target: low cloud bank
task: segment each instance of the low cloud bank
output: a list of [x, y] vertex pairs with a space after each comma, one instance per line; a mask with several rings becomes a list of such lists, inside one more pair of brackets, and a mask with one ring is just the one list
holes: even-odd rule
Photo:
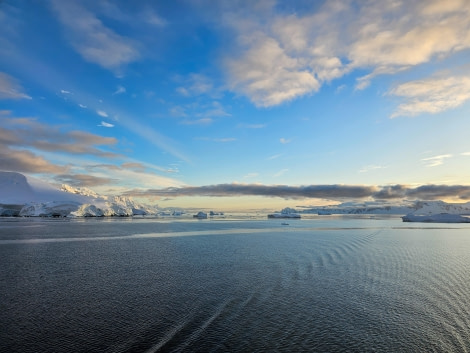
[[415, 199], [430, 200], [452, 198], [456, 198], [464, 200], [470, 200], [470, 186], [458, 185], [425, 185], [417, 187], [411, 187], [404, 185], [382, 186], [331, 185], [318, 185], [298, 186], [276, 185], [242, 184], [222, 184], [203, 186], [141, 190], [131, 190], [125, 194], [129, 196], [140, 197], [170, 197], [193, 196], [225, 197], [240, 196], [254, 196], [277, 197], [288, 199], [297, 199], [314, 198], [335, 200], [348, 199], [357, 199], [372, 198], [378, 200], [401, 199]]

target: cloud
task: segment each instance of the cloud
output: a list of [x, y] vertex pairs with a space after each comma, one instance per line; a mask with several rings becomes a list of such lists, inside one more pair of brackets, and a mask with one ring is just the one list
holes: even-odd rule
[[180, 106], [173, 106], [175, 107], [171, 107], [169, 110], [170, 115], [174, 117], [187, 117], [186, 110], [184, 107]]
[[221, 103], [217, 101], [215, 101], [210, 104], [210, 108], [200, 113], [199, 113], [195, 115], [199, 117], [212, 118], [227, 117], [232, 116], [228, 113], [227, 113]]
[[200, 118], [202, 119], [192, 120], [186, 119], [181, 122], [181, 124], [188, 125], [208, 125], [212, 123], [213, 121], [213, 119], [209, 118]]
[[357, 80], [356, 89], [365, 89], [377, 75], [393, 74], [423, 64], [431, 62], [470, 48], [470, 2], [457, 0], [449, 1], [434, 0], [424, 1], [345, 1], [327, 0], [320, 6], [312, 6], [313, 12], [306, 8], [290, 11], [284, 14], [273, 4], [261, 15], [256, 11], [240, 11], [220, 18], [222, 22], [236, 32], [238, 51], [229, 52], [225, 59], [230, 89], [246, 96], [256, 105], [266, 107], [277, 105], [318, 91], [322, 85], [352, 72], [367, 72]]
[[268, 125], [266, 124], [243, 124], [241, 123], [236, 126], [239, 128], [256, 129], [261, 129], [266, 127]]
[[32, 97], [26, 94], [21, 86], [16, 79], [3, 72], [0, 72], [0, 100], [3, 99], [32, 99]]
[[288, 169], [283, 169], [279, 171], [272, 176], [275, 177], [279, 177], [286, 173], [287, 171], [288, 173]]
[[285, 154], [275, 154], [277, 155], [273, 155], [267, 158], [267, 160], [273, 160], [278, 158], [284, 155]]
[[230, 85], [232, 90], [238, 91], [247, 96], [258, 106], [266, 107], [273, 106], [309, 93], [318, 91], [320, 87], [320, 83], [315, 77], [314, 73], [305, 68], [296, 58], [289, 56], [275, 39], [260, 34], [260, 37], [253, 39], [248, 48], [241, 58], [227, 59], [226, 63], [230, 76]]
[[19, 150], [10, 148], [0, 143], [0, 153], [1, 169], [7, 171], [12, 171], [30, 173], [63, 173], [69, 170], [67, 167], [56, 165], [46, 160], [41, 156], [27, 150]]
[[87, 106], [82, 104], [78, 104], [79, 106], [80, 107], [84, 109], [88, 107]]
[[461, 76], [441, 77], [437, 77], [403, 83], [390, 90], [388, 94], [404, 98], [405, 102], [399, 105], [391, 117], [393, 118], [401, 116], [415, 116], [424, 113], [429, 113], [433, 114], [458, 107], [470, 99], [470, 76], [460, 75]]
[[280, 138], [280, 143], [283, 144], [287, 144], [291, 142], [291, 140], [284, 138]]
[[105, 185], [117, 181], [110, 178], [99, 177], [87, 174], [59, 174], [54, 177], [55, 180], [61, 183], [64, 183], [72, 186], [79, 187], [92, 187], [96, 186]]
[[98, 125], [97, 126], [110, 128], [114, 127], [114, 124], [108, 123], [104, 121], [100, 121], [102, 122]]
[[105, 111], [99, 110], [96, 111], [96, 112], [99, 116], [107, 118], [108, 116], [108, 115]]
[[236, 141], [238, 139], [234, 138], [216, 138], [212, 140], [215, 142], [219, 142], [223, 143]]
[[116, 158], [118, 154], [100, 149], [96, 146], [105, 146], [109, 147], [117, 144], [117, 139], [110, 137], [105, 137], [77, 130], [68, 131], [64, 132], [58, 127], [43, 124], [32, 118], [3, 118], [3, 127], [0, 127], [0, 147], [10, 148], [19, 147], [23, 148], [28, 147], [37, 149], [43, 151], [60, 153], [85, 154], [109, 158]]
[[202, 138], [197, 138], [197, 140], [209, 141], [223, 143], [232, 142], [238, 140], [235, 138], [214, 138], [200, 137]]
[[71, 94], [71, 92], [66, 90], [61, 89], [60, 93], [63, 94]]
[[359, 186], [325, 185], [295, 186], [277, 185], [239, 184], [222, 184], [205, 186], [193, 187], [169, 188], [160, 190], [130, 191], [127, 194], [136, 196], [140, 195], [144, 196], [146, 194], [163, 197], [194, 196], [211, 196], [215, 197], [236, 196], [259, 196], [276, 197], [297, 199], [312, 198], [322, 198], [331, 199], [348, 197], [357, 198], [361, 198], [368, 197], [376, 191], [375, 187]]
[[369, 165], [364, 167], [360, 170], [358, 171], [361, 173], [366, 173], [374, 170], [383, 169], [387, 168], [388, 167], [377, 165]]
[[249, 173], [243, 177], [245, 179], [254, 178], [259, 176], [259, 173], [253, 172], [254, 173]]
[[162, 189], [136, 190], [132, 190], [125, 193], [126, 195], [140, 197], [148, 196], [159, 197], [174, 197], [196, 196], [223, 197], [255, 196], [276, 197], [287, 199], [304, 199], [311, 198], [333, 200], [356, 199], [361, 199], [372, 198], [378, 200], [394, 199], [425, 200], [432, 200], [454, 198], [458, 198], [464, 200], [470, 199], [470, 186], [458, 185], [424, 185], [412, 188], [405, 185], [379, 186], [343, 185], [318, 185], [298, 186], [276, 185], [246, 184], [233, 183], [231, 184], [222, 184], [203, 186], [173, 187]]
[[204, 75], [200, 74], [192, 73], [185, 80], [185, 85], [176, 88], [176, 91], [180, 94], [186, 97], [190, 97], [213, 93], [214, 89], [214, 85], [211, 79]]
[[445, 159], [451, 158], [453, 156], [450, 154], [443, 154], [445, 155], [440, 155], [426, 158], [422, 159], [423, 163], [424, 161], [426, 165], [428, 167], [433, 167], [438, 166], [443, 164]]
[[130, 169], [141, 172], [145, 170], [145, 166], [141, 163], [137, 162], [128, 162], [121, 164], [121, 167], [125, 169]]
[[120, 85], [118, 85], [116, 91], [112, 94], [115, 95], [122, 94], [126, 92], [126, 91], [125, 87], [124, 87]]
[[111, 29], [105, 26], [99, 18], [94, 14], [77, 2], [66, 2], [58, 0], [52, 0], [52, 6], [58, 16], [58, 19], [66, 29], [66, 33], [73, 47], [86, 61], [97, 64], [106, 69], [114, 71], [119, 69], [123, 66], [138, 59], [140, 55], [137, 49], [137, 44], [132, 40], [118, 34]]

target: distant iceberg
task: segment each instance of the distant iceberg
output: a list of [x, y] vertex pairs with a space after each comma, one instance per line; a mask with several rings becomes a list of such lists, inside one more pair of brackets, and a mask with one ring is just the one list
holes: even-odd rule
[[403, 222], [416, 222], [439, 223], [470, 223], [470, 218], [458, 214], [440, 213], [438, 214], [419, 215], [413, 214], [409, 214], [402, 217]]
[[193, 218], [203, 219], [207, 219], [207, 213], [201, 211], [197, 213], [198, 214], [193, 215]]
[[299, 219], [302, 217], [301, 216], [295, 209], [289, 208], [285, 208], [279, 212], [268, 214], [267, 218], [284, 218], [295, 219]]

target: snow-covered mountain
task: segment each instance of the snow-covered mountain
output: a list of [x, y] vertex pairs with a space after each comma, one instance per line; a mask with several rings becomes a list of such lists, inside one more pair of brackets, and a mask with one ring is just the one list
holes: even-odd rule
[[75, 188], [64, 184], [60, 189], [37, 179], [13, 172], [0, 172], [0, 216], [17, 216], [82, 217], [93, 216], [97, 217], [106, 216], [125, 216], [157, 214], [157, 208], [140, 204], [127, 197], [117, 196], [111, 197], [99, 195], [90, 189], [84, 188]]
[[453, 204], [440, 201], [415, 201], [400, 205], [384, 204], [376, 202], [354, 203], [347, 203], [331, 206], [323, 206], [308, 208], [298, 212], [302, 213], [326, 215], [331, 214], [390, 214], [405, 215], [409, 214], [420, 215], [431, 215], [444, 213], [462, 215], [470, 215], [470, 203], [457, 203]]

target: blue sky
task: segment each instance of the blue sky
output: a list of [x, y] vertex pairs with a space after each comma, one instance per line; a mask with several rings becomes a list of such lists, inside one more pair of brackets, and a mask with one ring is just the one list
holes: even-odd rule
[[470, 4], [467, 0], [429, 1], [195, 1], [5, 1], [0, 2], [0, 120], [0, 169], [19, 172], [59, 184], [64, 183], [93, 189], [102, 193], [146, 197], [164, 207], [273, 208], [357, 200], [441, 199], [465, 202], [470, 195], [467, 185], [470, 175]]

